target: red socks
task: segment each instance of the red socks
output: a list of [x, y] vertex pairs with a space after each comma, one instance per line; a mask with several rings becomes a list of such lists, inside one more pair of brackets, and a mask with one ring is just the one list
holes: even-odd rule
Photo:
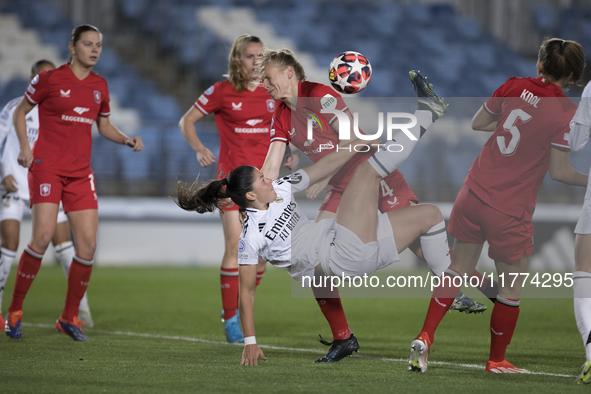
[[448, 269], [441, 277], [441, 281], [440, 286], [435, 288], [432, 296], [425, 321], [422, 330], [428, 334], [431, 344], [434, 340], [434, 336], [436, 329], [453, 302], [461, 286], [461, 281], [456, 278], [454, 286], [453, 278], [459, 276], [455, 271]]
[[[221, 268], [220, 275], [221, 288], [223, 309], [224, 313], [224, 319], [227, 320], [235, 316], [238, 307], [239, 285], [239, 268]], [[257, 276], [257, 282], [259, 281], [258, 274]]]
[[499, 362], [504, 360], [507, 347], [510, 343], [515, 329], [520, 310], [519, 306], [520, 300], [506, 299], [498, 297], [492, 312], [490, 326], [491, 334], [490, 361]]
[[27, 245], [19, 261], [12, 301], [8, 309], [9, 312], [14, 312], [22, 310], [22, 306], [27, 293], [40, 268], [41, 262], [43, 255], [34, 251]]
[[343, 340], [349, 338], [351, 334], [345, 314], [342, 305], [338, 289], [331, 291], [325, 288], [312, 287], [316, 300], [330, 327], [333, 335], [333, 340]]
[[87, 289], [92, 270], [93, 260], [84, 260], [75, 255], [71, 264], [68, 276], [68, 286], [65, 307], [61, 316], [65, 321], [72, 322], [74, 317], [77, 317], [80, 303]]

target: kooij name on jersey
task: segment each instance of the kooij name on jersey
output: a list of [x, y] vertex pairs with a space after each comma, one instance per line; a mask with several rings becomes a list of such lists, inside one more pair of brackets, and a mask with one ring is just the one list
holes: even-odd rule
[[272, 241], [279, 235], [279, 236], [283, 241], [287, 241], [291, 233], [300, 219], [299, 213], [295, 212], [296, 204], [294, 201], [291, 201], [289, 205], [284, 208], [283, 212], [279, 215], [274, 224], [270, 230], [266, 232], [265, 237]]

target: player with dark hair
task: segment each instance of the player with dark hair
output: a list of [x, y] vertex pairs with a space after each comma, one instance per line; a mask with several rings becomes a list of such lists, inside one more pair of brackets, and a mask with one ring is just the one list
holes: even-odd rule
[[[77, 341], [87, 341], [88, 337], [83, 333], [78, 315], [80, 302], [86, 291], [92, 270], [98, 224], [98, 204], [93, 172], [90, 166], [92, 138], [91, 125], [96, 122], [99, 133], [111, 141], [131, 147], [135, 151], [143, 150], [143, 143], [139, 137], [128, 137], [110, 123], [109, 91], [105, 80], [91, 71], [99, 59], [102, 49], [102, 35], [97, 28], [91, 25], [79, 25], [72, 31], [69, 49], [71, 56], [69, 62], [54, 70], [41, 72], [31, 82], [25, 93], [25, 97], [15, 109], [13, 120], [20, 147], [18, 159], [19, 164], [29, 169], [29, 188], [33, 230], [31, 239], [20, 259], [12, 299], [6, 319], [5, 330], [9, 337], [17, 339], [22, 337], [22, 313], [24, 299], [40, 267], [42, 258], [54, 233], [61, 200], [71, 227], [75, 244], [75, 252], [68, 275], [68, 286], [64, 310], [56, 323], [56, 328]], [[32, 152], [27, 137], [26, 116], [36, 105], [39, 112], [39, 137]]]
[[[202, 144], [196, 133], [195, 123], [207, 115], [214, 112], [220, 138], [220, 151], [217, 168], [217, 176], [220, 180], [239, 165], [252, 165], [258, 167], [262, 165], [269, 146], [269, 134], [271, 119], [275, 106], [275, 101], [269, 97], [261, 85], [258, 75], [257, 62], [263, 52], [263, 42], [256, 36], [244, 34], [237, 38], [233, 44], [228, 59], [228, 79], [216, 83], [207, 89], [181, 119], [179, 123], [181, 132], [189, 144], [196, 152], [198, 162], [203, 168], [212, 165], [216, 159], [215, 155]], [[241, 230], [237, 205], [231, 204], [221, 205], [220, 211], [225, 241], [225, 250], [221, 265], [220, 277], [223, 309], [222, 313], [227, 341], [231, 343], [243, 343], [243, 337], [240, 327], [238, 311], [238, 241]], [[266, 269], [266, 262], [260, 258], [257, 276], [258, 285]]]
[[[28, 170], [18, 164], [17, 159], [19, 151], [19, 144], [12, 120], [14, 110], [23, 98], [22, 96], [10, 101], [0, 113], [0, 145], [4, 145], [0, 160], [1, 166], [0, 170], [2, 182], [0, 186], [0, 192], [2, 196], [2, 203], [0, 207], [0, 307], [5, 284], [7, 279], [18, 248], [20, 235], [20, 223], [25, 212], [30, 212], [29, 203]], [[67, 277], [74, 254], [74, 246], [71, 240], [67, 218], [60, 204], [55, 232], [52, 239], [55, 255]], [[27, 116], [27, 135], [31, 148], [38, 137], [39, 120], [37, 106]], [[81, 301], [79, 311], [79, 319], [84, 322], [86, 326], [92, 327], [93, 323], [88, 304], [86, 293]], [[39, 60], [32, 67], [30, 81], [40, 72], [56, 69], [54, 65], [50, 60]], [[4, 320], [0, 312], [0, 324], [4, 328]]]
[[[310, 167], [274, 182], [252, 166], [240, 166], [224, 178], [201, 187], [179, 183], [178, 194], [178, 205], [187, 211], [208, 212], [215, 210], [222, 198], [231, 198], [245, 214], [239, 246], [240, 282], [240, 310], [245, 337], [242, 364], [256, 366], [259, 358], [267, 359], [255, 342], [254, 304], [257, 259], [261, 256], [276, 266], [285, 268], [292, 277], [304, 285], [306, 277], [321, 276], [339, 276], [351, 277], [371, 273], [399, 260], [398, 254], [418, 239], [422, 242], [435, 229], [445, 236], [445, 228], [440, 228], [443, 218], [437, 206], [425, 204], [409, 207], [378, 215], [379, 182], [406, 159], [424, 132], [434, 120], [431, 111], [418, 109], [414, 114], [416, 121], [413, 127], [398, 132], [384, 145], [384, 149], [377, 152], [357, 166], [340, 201], [339, 209], [335, 218], [314, 222], [307, 219], [293, 198], [293, 194], [324, 178], [329, 174], [336, 172], [356, 154], [354, 150], [343, 149], [335, 155], [326, 155]], [[439, 117], [445, 113], [445, 106], [422, 79], [414, 81], [428, 97], [421, 97], [422, 102], [429, 101], [432, 108], [437, 108]], [[447, 245], [440, 242], [436, 257], [449, 265], [450, 260]], [[344, 149], [362, 140], [355, 137], [351, 140], [339, 142]], [[392, 146], [402, 147], [402, 150], [389, 151]], [[356, 342], [354, 335], [350, 334], [351, 342]]]
[[[306, 76], [303, 68], [290, 50], [266, 51], [261, 62], [262, 76], [264, 85], [272, 98], [282, 100], [275, 110], [269, 152], [262, 168], [263, 173], [271, 179], [276, 179], [287, 144], [291, 143], [315, 162], [326, 156], [337, 154], [339, 142], [339, 123], [336, 115], [321, 112], [327, 109], [340, 110], [351, 116], [348, 107], [340, 95], [326, 85], [306, 81]], [[314, 288], [316, 299], [331, 328], [334, 340], [333, 345], [327, 356], [317, 361], [335, 361], [349, 354], [347, 339], [352, 336], [337, 290], [330, 292], [326, 289]], [[369, 158], [371, 154], [358, 153], [338, 172], [328, 174], [325, 178], [310, 186], [307, 191], [308, 197], [313, 198], [329, 183], [330, 186], [316, 218], [316, 222], [335, 217], [343, 193], [352, 175], [353, 169], [361, 162]], [[407, 184], [401, 172], [396, 170], [384, 177], [380, 183], [379, 211], [387, 212], [417, 204], [419, 201]], [[446, 228], [443, 220], [434, 231], [409, 247], [420, 258], [427, 261], [432, 271], [438, 276], [448, 267], [448, 263], [438, 258], [436, 251], [443, 245], [447, 245], [447, 237], [440, 230]], [[481, 312], [487, 307], [461, 294], [452, 308], [462, 311]], [[446, 109], [433, 109], [428, 102], [420, 103], [420, 107], [430, 112], [434, 121]], [[413, 84], [422, 84], [425, 88], [430, 90], [429, 84], [416, 72], [411, 72]], [[495, 288], [488, 286], [488, 280], [482, 280], [482, 289], [488, 297], [494, 297]], [[309, 139], [306, 132], [309, 121], [312, 125], [313, 138]], [[480, 275], [476, 269], [474, 275]], [[358, 347], [357, 343], [350, 346]]]
[[585, 67], [583, 49], [578, 43], [555, 38], [545, 40], [540, 48], [537, 65], [538, 78], [511, 78], [495, 91], [473, 117], [472, 129], [493, 132], [472, 167], [456, 199], [449, 221], [449, 233], [456, 238], [452, 263], [442, 279], [442, 285], [434, 290], [423, 328], [411, 345], [409, 370], [425, 372], [436, 329], [452, 302], [460, 281], [450, 279], [464, 276], [473, 270], [477, 263], [485, 241], [489, 242], [489, 257], [494, 260], [498, 274], [506, 278], [499, 282], [500, 288], [490, 321], [491, 342], [490, 355], [486, 367], [486, 372], [503, 373], [528, 373], [505, 360], [505, 353], [515, 329], [519, 313], [520, 296], [525, 276], [519, 274], [526, 272], [533, 249], [533, 226], [531, 220], [536, 206], [536, 198], [548, 169], [553, 179], [570, 185], [585, 186], [589, 177], [578, 172], [569, 165], [569, 123], [575, 112], [576, 107], [561, 90], [578, 81]]

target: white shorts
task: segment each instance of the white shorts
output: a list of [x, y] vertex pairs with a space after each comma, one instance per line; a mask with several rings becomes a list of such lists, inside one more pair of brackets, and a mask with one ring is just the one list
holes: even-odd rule
[[583, 205], [582, 211], [574, 232], [576, 234], [591, 234], [591, 200], [585, 199]]
[[377, 241], [364, 244], [358, 236], [345, 227], [336, 223], [333, 218], [333, 223], [329, 229], [329, 241], [332, 237], [324, 251], [319, 252], [322, 269], [325, 275], [334, 276], [361, 276], [372, 273], [393, 263], [400, 260], [397, 250], [388, 214], [378, 214]]
[[[30, 214], [31, 210], [29, 204], [29, 200], [23, 200], [16, 196], [6, 195], [2, 199], [2, 203], [0, 206], [0, 222], [7, 220], [14, 220], [21, 222], [23, 217], [26, 212]], [[67, 221], [67, 217], [63, 210], [62, 204], [60, 203], [58, 215], [57, 219], [57, 223], [59, 223]]]

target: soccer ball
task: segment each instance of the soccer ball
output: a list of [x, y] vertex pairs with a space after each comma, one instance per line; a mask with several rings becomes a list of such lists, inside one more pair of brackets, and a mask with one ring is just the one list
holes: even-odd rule
[[329, 68], [329, 79], [333, 88], [342, 93], [351, 94], [357, 93], [361, 91], [367, 86], [371, 79], [372, 73], [372, 68], [368, 59], [363, 55], [357, 52], [351, 51], [347, 51], [340, 54], [333, 59]]

